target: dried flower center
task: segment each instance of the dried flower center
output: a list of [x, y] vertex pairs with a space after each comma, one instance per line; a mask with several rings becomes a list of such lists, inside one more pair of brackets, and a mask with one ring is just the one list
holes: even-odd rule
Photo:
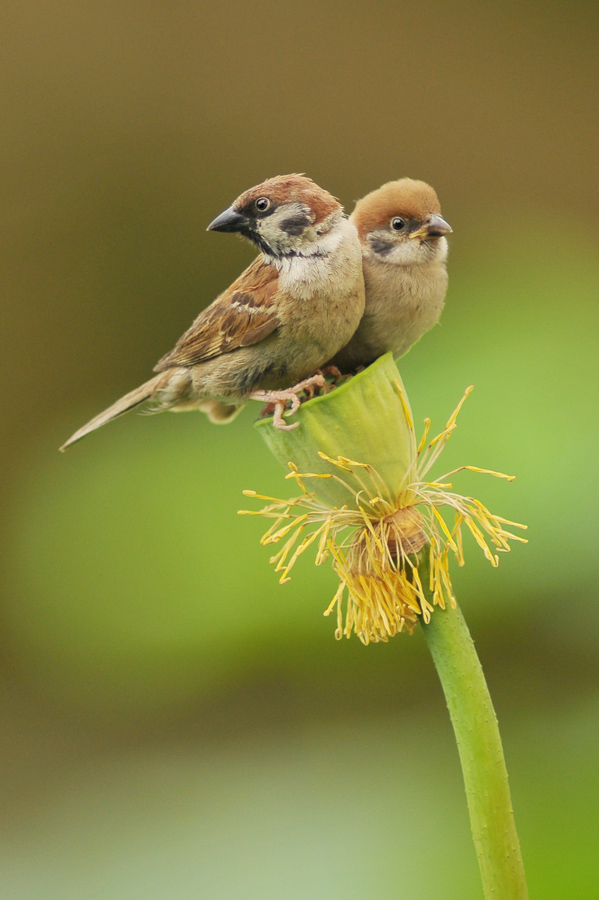
[[425, 520], [422, 515], [415, 507], [411, 506], [399, 510], [382, 521], [388, 526], [387, 545], [392, 556], [399, 558], [419, 553], [428, 542], [428, 538], [424, 529]]
[[396, 510], [393, 514], [377, 520], [371, 520], [369, 528], [362, 528], [348, 549], [348, 560], [351, 572], [357, 575], [368, 575], [379, 574], [383, 571], [402, 569], [408, 557], [418, 554], [429, 541], [425, 529], [425, 519], [413, 505]]

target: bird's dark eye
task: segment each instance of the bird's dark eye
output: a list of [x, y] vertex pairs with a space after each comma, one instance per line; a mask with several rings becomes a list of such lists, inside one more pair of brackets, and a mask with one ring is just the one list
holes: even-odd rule
[[261, 212], [266, 211], [270, 207], [271, 203], [270, 199], [264, 197], [256, 199], [255, 204], [256, 208]]
[[391, 226], [393, 230], [400, 231], [405, 227], [405, 223], [403, 219], [399, 217], [394, 217], [391, 221]]

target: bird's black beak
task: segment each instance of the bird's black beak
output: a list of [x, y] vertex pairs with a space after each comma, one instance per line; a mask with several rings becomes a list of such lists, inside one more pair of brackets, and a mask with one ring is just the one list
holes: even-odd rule
[[245, 233], [249, 230], [250, 222], [246, 216], [236, 211], [233, 207], [229, 207], [212, 221], [207, 229], [208, 231], [231, 232], [238, 232]]
[[424, 240], [441, 237], [454, 231], [449, 224], [439, 215], [434, 214], [429, 216], [419, 229], [409, 234], [409, 238]]

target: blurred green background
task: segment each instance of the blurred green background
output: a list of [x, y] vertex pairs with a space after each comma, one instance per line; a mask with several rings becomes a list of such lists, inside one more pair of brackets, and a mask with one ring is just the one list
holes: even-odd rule
[[596, 581], [599, 234], [597, 3], [562, 2], [486, 4], [473, 2], [243, 3], [4, 0], [0, 61], [2, 186], [0, 264], [3, 408], [1, 431], [1, 693], [0, 854], [6, 900], [118, 900], [171, 898], [475, 900], [481, 893], [456, 752], [439, 685], [420, 634], [376, 646], [333, 641], [333, 623], [321, 615], [335, 588], [331, 572], [299, 564], [291, 584], [280, 588], [258, 541], [262, 522], [236, 516], [244, 487], [280, 495], [290, 488], [251, 426], [257, 407], [220, 430], [198, 415], [125, 418], [62, 456], [57, 446], [88, 418], [141, 381], [196, 315], [253, 257], [249, 245], [205, 231], [206, 224], [244, 189], [277, 172], [305, 171], [347, 204], [387, 180], [407, 175], [432, 182], [452, 227], [449, 294], [442, 322], [399, 365], [419, 423], [427, 414], [440, 429], [468, 383], [476, 384], [442, 466], [470, 463], [515, 473], [514, 485], [465, 474], [458, 484], [502, 514], [530, 524], [529, 539], [492, 570], [471, 543], [455, 584], [483, 661], [500, 719], [532, 898], [585, 900], [599, 897], [599, 609]]

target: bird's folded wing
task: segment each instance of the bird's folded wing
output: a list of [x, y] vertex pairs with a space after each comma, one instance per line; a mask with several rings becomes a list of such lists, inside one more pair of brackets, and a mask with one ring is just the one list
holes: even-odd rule
[[155, 371], [162, 371], [173, 366], [191, 366], [231, 351], [257, 343], [265, 338], [279, 326], [280, 322], [277, 312], [278, 272], [275, 266], [265, 263], [262, 257], [258, 257], [239, 277], [233, 284], [199, 315], [192, 325], [181, 337], [174, 348], [161, 359], [155, 367]]

